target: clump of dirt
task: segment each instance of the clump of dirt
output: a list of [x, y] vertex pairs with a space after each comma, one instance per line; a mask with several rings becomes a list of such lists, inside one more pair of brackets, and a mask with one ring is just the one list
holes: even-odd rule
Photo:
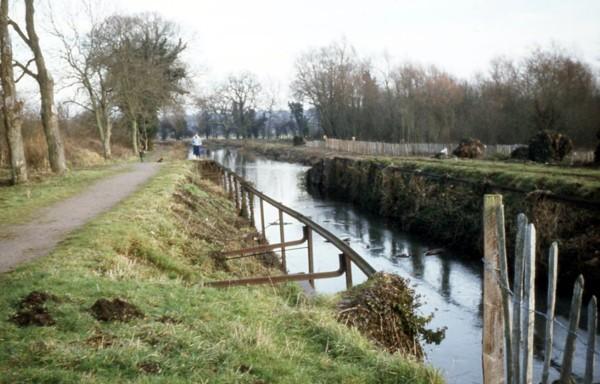
[[415, 312], [421, 305], [420, 298], [408, 284], [408, 281], [397, 275], [380, 272], [372, 276], [364, 283], [355, 287], [343, 295], [343, 299], [338, 305], [338, 321], [356, 329], [369, 338], [382, 346], [390, 353], [400, 352], [405, 355], [411, 355], [420, 360], [425, 356], [420, 342], [440, 344], [445, 335], [445, 328], [434, 330], [424, 328], [431, 320], [433, 316], [420, 316]]
[[458, 147], [453, 150], [454, 155], [460, 158], [466, 158], [475, 159], [482, 158], [485, 152], [485, 145], [481, 143], [478, 139], [468, 138], [469, 139], [464, 139], [459, 143]]
[[96, 349], [106, 348], [112, 346], [115, 340], [115, 337], [98, 329], [96, 329], [93, 335], [86, 340], [86, 344]]
[[161, 372], [161, 368], [159, 364], [155, 362], [149, 361], [145, 361], [138, 363], [137, 368], [141, 371], [145, 373], [153, 374], [157, 374]]
[[40, 326], [50, 326], [55, 324], [55, 321], [49, 312], [45, 305], [47, 300], [58, 301], [58, 298], [54, 295], [44, 292], [36, 291], [32, 291], [18, 303], [17, 311], [10, 319], [10, 321], [22, 327], [31, 325]]
[[136, 318], [143, 318], [144, 314], [138, 307], [119, 298], [112, 299], [112, 301], [104, 298], [101, 298], [96, 301], [90, 310], [95, 318], [101, 321], [121, 321], [126, 322]]
[[182, 323], [182, 320], [174, 318], [174, 317], [166, 315], [163, 315], [156, 320], [158, 321], [167, 324], [178, 324]]

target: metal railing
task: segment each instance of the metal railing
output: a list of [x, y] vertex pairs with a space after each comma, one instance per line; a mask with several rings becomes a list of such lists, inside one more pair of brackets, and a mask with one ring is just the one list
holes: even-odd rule
[[[377, 271], [361, 256], [346, 243], [328, 230], [297, 211], [277, 201], [258, 190], [241, 176], [213, 160], [203, 160], [198, 163], [203, 176], [208, 176], [216, 183], [221, 185], [224, 190], [234, 202], [236, 208], [241, 216], [248, 218], [252, 225], [255, 225], [254, 208], [255, 199], [258, 199], [262, 238], [266, 241], [266, 230], [264, 210], [264, 204], [267, 203], [278, 210], [280, 239], [279, 243], [271, 244], [225, 252], [221, 254], [225, 260], [229, 259], [259, 255], [277, 249], [281, 249], [281, 260], [282, 268], [285, 274], [280, 276], [266, 276], [232, 280], [215, 281], [204, 283], [209, 286], [220, 287], [239, 285], [274, 283], [280, 282], [308, 280], [314, 289], [314, 279], [330, 278], [345, 275], [347, 290], [353, 286], [351, 264], [355, 264], [368, 278]], [[320, 236], [339, 250], [339, 267], [336, 271], [314, 273], [314, 258], [313, 233]], [[286, 248], [299, 245], [306, 243], [308, 263], [308, 273], [287, 274]], [[284, 213], [295, 219], [304, 225], [302, 239], [286, 242], [283, 217]]]

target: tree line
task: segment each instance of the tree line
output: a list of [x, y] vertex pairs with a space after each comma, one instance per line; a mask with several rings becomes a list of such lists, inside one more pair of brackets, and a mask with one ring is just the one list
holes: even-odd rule
[[597, 76], [589, 65], [556, 48], [544, 50], [536, 49], [520, 61], [503, 58], [493, 59], [487, 74], [479, 74], [472, 80], [460, 79], [434, 66], [424, 66], [411, 63], [392, 64], [388, 62], [383, 70], [376, 68], [370, 60], [361, 58], [349, 44], [340, 42], [305, 52], [297, 59], [292, 89], [297, 101], [308, 103], [314, 107], [323, 133], [330, 137], [395, 142], [448, 142], [472, 136], [490, 144], [505, 144], [526, 143], [532, 135], [541, 130], [557, 131], [571, 137], [578, 146], [591, 146], [600, 127], [600, 89]]
[[[187, 93], [188, 70], [180, 58], [187, 45], [182, 41], [177, 25], [153, 14], [122, 15], [118, 14], [97, 19], [95, 11], [88, 2], [85, 14], [89, 20], [89, 31], [80, 31], [75, 26], [75, 20], [59, 25], [52, 20], [53, 33], [62, 44], [61, 56], [70, 85], [77, 92], [69, 102], [77, 105], [92, 116], [98, 138], [101, 142], [105, 159], [111, 158], [111, 141], [114, 126], [127, 126], [131, 149], [135, 153], [148, 149], [159, 128], [159, 113], [162, 108], [178, 103], [178, 98]], [[24, 76], [30, 76], [39, 84], [40, 106], [40, 116], [47, 144], [49, 162], [53, 173], [62, 174], [67, 169], [63, 139], [59, 126], [54, 97], [54, 80], [47, 68], [36, 30], [34, 0], [25, 0], [25, 22], [24, 27], [9, 16], [9, 0], [0, 0], [0, 73], [2, 88], [2, 129], [8, 146], [12, 183], [26, 182], [28, 178], [22, 131], [24, 102], [19, 98], [16, 85]], [[22, 40], [33, 58], [23, 62], [13, 56], [12, 39], [13, 35]]]

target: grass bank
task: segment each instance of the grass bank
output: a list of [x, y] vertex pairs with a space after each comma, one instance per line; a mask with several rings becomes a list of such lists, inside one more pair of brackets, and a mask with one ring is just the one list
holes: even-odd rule
[[[443, 381], [435, 371], [424, 366], [381, 351], [358, 333], [336, 322], [332, 309], [334, 298], [318, 298], [315, 302], [305, 300], [296, 284], [277, 287], [243, 287], [220, 290], [202, 287], [203, 281], [227, 277], [274, 272], [269, 265], [250, 260], [221, 263], [214, 256], [217, 251], [248, 245], [254, 231], [235, 214], [233, 205], [214, 185], [197, 177], [187, 162], [170, 162], [143, 188], [114, 209], [93, 221], [60, 245], [51, 255], [0, 276], [0, 382], [73, 382], [106, 383], [110, 382], [287, 383], [436, 383]], [[18, 308], [18, 301], [32, 291], [48, 292], [55, 296], [44, 305], [55, 325], [19, 327], [9, 320]], [[143, 315], [128, 322], [96, 320], [90, 310], [97, 300], [118, 298], [137, 306]]]

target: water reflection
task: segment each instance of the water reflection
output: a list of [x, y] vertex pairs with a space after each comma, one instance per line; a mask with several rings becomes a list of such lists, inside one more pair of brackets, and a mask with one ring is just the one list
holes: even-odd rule
[[[430, 326], [435, 327], [448, 326], [446, 338], [440, 345], [426, 347], [429, 362], [441, 370], [449, 383], [481, 383], [482, 271], [480, 262], [466, 262], [450, 251], [439, 255], [425, 256], [426, 251], [439, 245], [416, 238], [398, 230], [379, 216], [359, 211], [349, 204], [311, 196], [303, 187], [302, 176], [308, 168], [300, 165], [267, 160], [259, 157], [249, 157], [230, 150], [220, 150], [213, 153], [215, 159], [255, 184], [257, 188], [273, 198], [303, 213], [349, 243], [360, 254], [377, 270], [390, 271], [409, 279], [425, 302], [422, 308], [423, 314], [436, 313]], [[315, 272], [336, 270], [338, 266], [337, 249], [319, 237], [315, 237]], [[306, 249], [297, 249], [288, 251], [288, 271], [293, 272], [308, 272]], [[277, 225], [278, 212], [272, 207], [265, 203], [265, 222], [267, 226], [267, 238], [272, 242], [279, 242], [279, 229]], [[345, 289], [344, 277], [315, 281], [318, 292], [335, 292]], [[286, 239], [296, 239], [302, 237], [302, 225], [285, 214]], [[575, 372], [583, 373], [584, 367], [584, 349], [578, 343], [576, 361], [574, 365]], [[564, 344], [565, 330], [555, 326], [555, 336], [558, 348]], [[542, 363], [539, 348], [534, 368], [538, 379]], [[356, 283], [366, 279], [355, 267], [352, 272]], [[537, 321], [538, 335], [543, 335], [544, 322]], [[558, 305], [559, 311], [567, 312], [569, 308], [563, 309], [564, 305], [561, 301]], [[560, 362], [560, 353], [555, 350], [554, 358]], [[260, 228], [260, 215], [256, 213], [257, 227]], [[596, 372], [594, 380], [600, 380], [600, 372]], [[557, 378], [557, 370], [552, 370], [553, 378]], [[536, 336], [537, 345], [541, 336]]]

